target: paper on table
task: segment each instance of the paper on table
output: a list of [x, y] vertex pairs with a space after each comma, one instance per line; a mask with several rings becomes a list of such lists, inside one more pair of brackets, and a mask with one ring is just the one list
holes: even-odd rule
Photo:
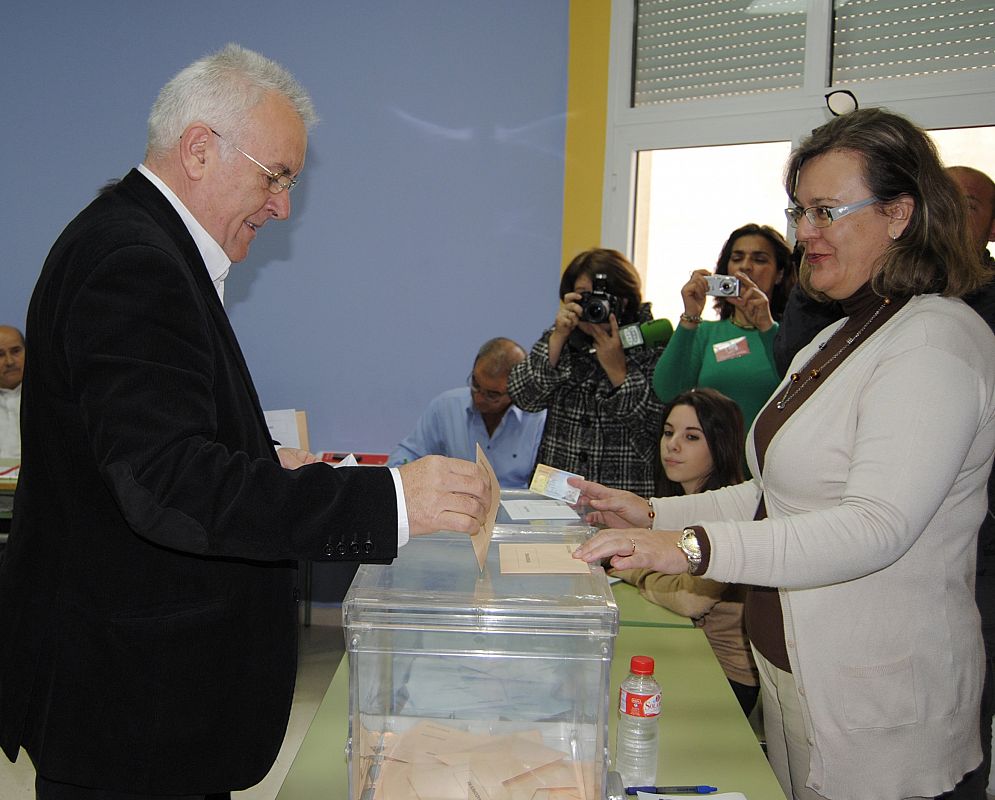
[[527, 499], [525, 500], [504, 500], [501, 504], [512, 520], [528, 520], [555, 519], [578, 520], [580, 515], [564, 501], [551, 499]]
[[747, 800], [746, 796], [739, 792], [727, 792], [715, 794], [699, 795], [679, 794], [658, 794], [650, 792], [638, 791], [636, 796], [641, 800], [687, 800], [691, 797], [695, 797], [708, 798], [708, 800]]
[[474, 551], [480, 572], [484, 571], [488, 549], [500, 502], [500, 486], [494, 471], [478, 442], [476, 447], [477, 463], [484, 466], [490, 480], [491, 498], [485, 521], [476, 535], [471, 537]]
[[284, 447], [293, 448], [301, 448], [299, 428], [298, 430], [295, 408], [264, 411], [264, 416], [272, 439]]
[[575, 545], [562, 543], [502, 543], [499, 545], [500, 569], [502, 574], [560, 574], [585, 573], [589, 571], [589, 565], [582, 560], [572, 558]]

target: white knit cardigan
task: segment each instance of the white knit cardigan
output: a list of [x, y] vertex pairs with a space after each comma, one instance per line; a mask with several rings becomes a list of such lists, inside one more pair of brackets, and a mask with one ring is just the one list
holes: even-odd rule
[[[983, 649], [974, 591], [977, 530], [987, 509], [986, 483], [995, 447], [995, 338], [985, 323], [961, 301], [929, 295], [914, 298], [849, 356], [784, 424], [771, 441], [760, 474], [751, 432], [746, 450], [754, 481], [708, 493], [654, 500], [656, 529], [677, 529], [689, 524], [703, 524], [712, 548], [706, 576], [715, 580], [779, 587], [788, 657], [798, 686], [811, 755], [808, 786], [832, 800], [861, 800], [932, 796], [949, 789], [980, 762], [979, 702], [983, 676]], [[832, 333], [838, 322], [818, 335], [796, 358], [791, 369], [798, 369]], [[752, 522], [762, 491], [769, 519]]]

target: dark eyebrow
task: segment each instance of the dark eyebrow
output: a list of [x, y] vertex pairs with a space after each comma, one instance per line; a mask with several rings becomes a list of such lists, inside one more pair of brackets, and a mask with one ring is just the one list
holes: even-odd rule
[[[699, 433], [703, 434], [703, 431], [700, 427], [690, 426], [683, 429], [685, 431], [695, 431]], [[664, 429], [668, 429], [674, 430], [672, 423], [664, 423]]]

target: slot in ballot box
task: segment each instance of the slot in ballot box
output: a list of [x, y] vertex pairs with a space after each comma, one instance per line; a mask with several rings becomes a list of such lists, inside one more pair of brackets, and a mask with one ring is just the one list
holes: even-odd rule
[[571, 574], [502, 574], [500, 560], [504, 545], [557, 545], [571, 550], [588, 536], [591, 528], [531, 529], [496, 526], [483, 572], [479, 571], [469, 536], [444, 533], [409, 541], [392, 565], [362, 565], [342, 605], [349, 669], [349, 734], [347, 744], [350, 796], [354, 800], [401, 800], [424, 797], [485, 797], [495, 800], [530, 797], [540, 788], [576, 788], [580, 797], [604, 797], [608, 758], [609, 675], [619, 614], [602, 568], [595, 567]]

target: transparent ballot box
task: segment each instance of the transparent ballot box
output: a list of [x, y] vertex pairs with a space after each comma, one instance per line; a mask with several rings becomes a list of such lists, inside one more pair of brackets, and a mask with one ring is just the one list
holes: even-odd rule
[[442, 534], [411, 540], [391, 565], [362, 565], [342, 605], [350, 672], [350, 726], [347, 746], [352, 800], [516, 800], [544, 796], [596, 800], [604, 797], [608, 757], [607, 737], [609, 673], [619, 614], [602, 568], [585, 566], [575, 574], [514, 572], [513, 559], [529, 568], [546, 554], [575, 548], [591, 531], [587, 527], [532, 529], [497, 526], [481, 573], [468, 535]]

